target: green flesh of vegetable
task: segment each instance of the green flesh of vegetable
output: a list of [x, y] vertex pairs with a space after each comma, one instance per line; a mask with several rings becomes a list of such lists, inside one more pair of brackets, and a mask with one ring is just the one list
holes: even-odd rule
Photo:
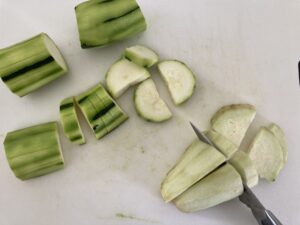
[[85, 143], [85, 139], [81, 129], [80, 126], [77, 115], [75, 107], [75, 102], [73, 98], [74, 97], [70, 97], [65, 99], [60, 103], [60, 115], [62, 124], [66, 135], [69, 139], [72, 142], [76, 144], [83, 144]]
[[37, 89], [58, 78], [67, 73], [68, 68], [61, 54], [53, 41], [49, 37], [46, 33], [42, 33], [38, 35], [22, 42], [0, 50], [0, 77], [2, 80], [12, 92], [19, 96], [24, 96]]
[[109, 95], [101, 84], [99, 84], [84, 92], [75, 98], [77, 103], [79, 107], [83, 113], [94, 133], [97, 139], [101, 138], [120, 125], [126, 120], [128, 119], [128, 117], [112, 98]]
[[75, 7], [78, 29], [82, 48], [86, 48], [102, 46], [121, 40], [126, 39], [146, 30], [146, 21], [136, 1], [134, 0], [90, 0], [80, 4]]
[[4, 141], [4, 145], [7, 159], [10, 166], [16, 177], [22, 180], [24, 180], [43, 175], [57, 170], [63, 168], [64, 164], [63, 156], [61, 150], [58, 134], [57, 125], [54, 121], [49, 123], [43, 124], [19, 130], [8, 133]]
[[150, 67], [154, 65], [158, 62], [158, 55], [152, 50], [144, 46], [138, 45], [134, 45], [136, 46], [133, 46], [126, 48], [124, 53], [124, 57], [140, 66], [149, 68]]

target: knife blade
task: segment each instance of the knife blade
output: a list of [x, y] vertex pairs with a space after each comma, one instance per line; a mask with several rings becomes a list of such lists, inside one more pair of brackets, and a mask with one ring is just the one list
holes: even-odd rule
[[[243, 183], [244, 189], [244, 193], [239, 196], [239, 200], [251, 209], [252, 213], [257, 221], [259, 225], [282, 225], [282, 224], [271, 211], [266, 209], [251, 190], [247, 185]], [[199, 140], [207, 144], [212, 146], [221, 152], [219, 148], [208, 138], [191, 122], [190, 123]], [[226, 163], [228, 163], [227, 160]]]

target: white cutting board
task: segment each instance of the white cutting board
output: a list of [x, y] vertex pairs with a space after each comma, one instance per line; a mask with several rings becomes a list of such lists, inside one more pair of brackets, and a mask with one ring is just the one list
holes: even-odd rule
[[[250, 103], [257, 107], [258, 115], [248, 135], [248, 139], [253, 137], [259, 126], [266, 125], [271, 121], [278, 123], [285, 130], [289, 146], [289, 160], [276, 182], [272, 185], [262, 181], [254, 190], [260, 200], [276, 214], [284, 224], [296, 225], [300, 223], [300, 180], [299, 173], [300, 145], [299, 138], [300, 116], [300, 93], [297, 66], [300, 55], [300, 1], [267, 0], [253, 1], [229, 0], [166, 0], [154, 1], [138, 0], [148, 22], [148, 28], [145, 33], [132, 39], [103, 48], [82, 50], [79, 44], [74, 10], [74, 6], [80, 2], [76, 0], [53, 0], [49, 1], [31, 0], [0, 0], [0, 48], [4, 47], [42, 32], [48, 33], [55, 41], [62, 51], [70, 67], [70, 71], [68, 75], [23, 98], [13, 95], [0, 81], [0, 142], [4, 139], [6, 132], [28, 126], [54, 120], [59, 120], [58, 105], [62, 98], [77, 94], [104, 79], [105, 71], [120, 55], [124, 47], [139, 43], [149, 46], [156, 50], [162, 59], [178, 59], [187, 63], [197, 75], [197, 86], [194, 96], [187, 103], [180, 107], [175, 107], [172, 103], [165, 87], [155, 69], [151, 72], [161, 94], [171, 108], [174, 114], [173, 120], [160, 124], [148, 123], [138, 117], [133, 106], [133, 90], [129, 90], [118, 101], [123, 108], [130, 115], [130, 119], [115, 131], [101, 140], [97, 142], [85, 124], [84, 129], [89, 143], [82, 146], [74, 146], [61, 134], [61, 138], [66, 164], [65, 169], [49, 175], [23, 182], [15, 178], [9, 167], [2, 146], [0, 153], [0, 225], [83, 225], [155, 224], [172, 225], [251, 225], [256, 223], [248, 209], [237, 200], [232, 201], [195, 214], [185, 214], [180, 212], [171, 204], [164, 204], [159, 193], [160, 183], [166, 173], [174, 164], [187, 145], [192, 141], [195, 136], [188, 123], [189, 119], [203, 129], [208, 129], [210, 116], [221, 106], [232, 103]], [[250, 143], [245, 141], [244, 146]]]

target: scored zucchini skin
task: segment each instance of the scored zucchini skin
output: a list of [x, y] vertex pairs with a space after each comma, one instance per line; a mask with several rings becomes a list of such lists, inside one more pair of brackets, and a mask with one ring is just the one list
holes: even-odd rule
[[123, 111], [111, 97], [104, 88], [101, 83], [100, 83], [82, 93], [78, 96], [75, 99], [79, 107], [83, 113], [89, 125], [93, 131], [97, 139], [100, 139], [107, 134], [127, 120], [128, 118], [127, 114]]
[[85, 144], [85, 138], [80, 127], [79, 121], [77, 115], [75, 107], [75, 102], [73, 97], [69, 97], [65, 99], [60, 103], [60, 115], [62, 126], [63, 126], [65, 135], [67, 136], [70, 141], [76, 144]]
[[139, 6], [135, 0], [90, 0], [77, 5], [75, 8], [78, 29], [82, 48], [100, 47], [120, 40], [126, 39], [146, 30], [147, 25], [145, 19]]
[[156, 64], [158, 62], [159, 58], [157, 54], [151, 49], [145, 46], [139, 45], [134, 45], [136, 46], [132, 46], [125, 49], [124, 53], [124, 57], [129, 60], [135, 63], [140, 66], [144, 67], [149, 68]]
[[[46, 33], [42, 33], [29, 39], [6, 48], [0, 50], [0, 77], [12, 92], [21, 97], [24, 96], [33, 91], [62, 76], [68, 72], [68, 68], [64, 61], [64, 67], [58, 63], [46, 46], [45, 40], [52, 42], [52, 45], [55, 46], [54, 42], [49, 37]], [[60, 54], [60, 58], [64, 59], [57, 48], [57, 54]]]
[[6, 136], [4, 142], [4, 146], [6, 154], [7, 159], [10, 167], [14, 173], [16, 177], [22, 180], [25, 180], [50, 173], [55, 171], [64, 167], [64, 160], [62, 155], [58, 133], [57, 122], [50, 122], [48, 123], [42, 124], [30, 127], [15, 131], [9, 132]]

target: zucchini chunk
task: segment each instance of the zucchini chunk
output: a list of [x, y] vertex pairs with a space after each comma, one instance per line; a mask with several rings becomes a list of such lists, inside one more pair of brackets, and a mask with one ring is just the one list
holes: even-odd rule
[[136, 89], [134, 95], [134, 101], [136, 110], [139, 116], [143, 118], [148, 121], [155, 122], [162, 122], [167, 120], [171, 118], [172, 114], [165, 102], [161, 99], [153, 81], [154, 80], [148, 79], [139, 84], [139, 85]]
[[69, 97], [65, 99], [60, 103], [60, 116], [65, 135], [67, 136], [70, 141], [76, 144], [85, 144], [85, 138], [82, 132], [77, 115], [75, 107], [75, 102], [73, 97]]
[[106, 81], [107, 87], [109, 91], [114, 98], [117, 98], [123, 94], [129, 87], [139, 83], [145, 80], [150, 77], [150, 73], [145, 68], [138, 65], [126, 59], [121, 59], [112, 65], [109, 69], [106, 75]]
[[176, 105], [179, 105], [186, 101], [191, 97], [194, 92], [195, 87], [196, 83], [196, 79], [192, 71], [182, 62], [175, 60], [171, 60], [169, 61], [164, 61], [159, 63], [158, 65], [158, 69], [161, 75], [167, 86], [173, 101]]
[[237, 146], [239, 146], [243, 139], [246, 133], [256, 114], [256, 110], [255, 110], [254, 106], [247, 104], [238, 104], [232, 105], [225, 106], [218, 110], [214, 115], [211, 120], [211, 125], [212, 129], [222, 135], [226, 138], [231, 141]]
[[33, 91], [40, 88], [50, 82], [66, 74], [68, 70], [68, 67], [64, 60], [64, 59], [59, 50], [47, 34], [42, 33], [24, 41], [0, 50], [0, 78], [13, 93], [21, 97], [26, 95]]
[[139, 6], [135, 0], [89, 0], [77, 5], [75, 8], [78, 29], [82, 48], [87, 48], [103, 46], [111, 43], [132, 37], [146, 30], [146, 21]]
[[137, 45], [133, 46], [126, 48], [124, 53], [124, 57], [140, 66], [149, 68], [157, 63], [159, 58], [157, 54], [151, 49], [141, 45]]
[[227, 159], [220, 152], [211, 146], [206, 144], [202, 142], [197, 139], [188, 147], [181, 157], [177, 163], [168, 173], [163, 181], [161, 185], [161, 194], [165, 202], [169, 202], [181, 194], [193, 185], [215, 169], [223, 163]]
[[44, 175], [55, 171], [60, 169], [64, 167], [64, 161], [63, 156], [61, 150], [57, 126], [57, 122], [50, 122], [48, 123], [42, 124], [18, 130], [10, 132], [6, 135], [4, 142], [4, 146], [7, 159], [10, 167], [14, 173], [16, 177], [22, 180], [26, 180], [32, 178]]

